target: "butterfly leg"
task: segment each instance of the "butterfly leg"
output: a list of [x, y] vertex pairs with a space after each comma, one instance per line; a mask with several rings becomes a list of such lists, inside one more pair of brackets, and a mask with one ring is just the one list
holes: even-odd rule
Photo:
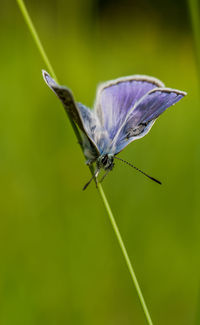
[[85, 190], [91, 182], [94, 178], [95, 180], [96, 186], [96, 188], [98, 183], [97, 182], [97, 177], [100, 171], [100, 169], [96, 169], [95, 173], [93, 175], [89, 181], [87, 182], [83, 188], [83, 190]]
[[[93, 176], [94, 172], [94, 164], [93, 166], [91, 162], [88, 166]], [[97, 177], [97, 175], [94, 179], [96, 185], [96, 189], [98, 186]], [[98, 168], [97, 167], [97, 169], [98, 169]]]
[[101, 184], [105, 178], [111, 170], [112, 169], [108, 169], [102, 177], [100, 181]]

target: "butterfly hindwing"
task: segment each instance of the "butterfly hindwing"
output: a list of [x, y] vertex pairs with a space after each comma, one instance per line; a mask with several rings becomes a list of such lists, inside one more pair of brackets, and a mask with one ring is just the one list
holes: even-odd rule
[[82, 116], [82, 118], [84, 122], [84, 126], [89, 137], [93, 140], [97, 147], [100, 155], [109, 145], [109, 143], [111, 140], [108, 133], [104, 127], [101, 124], [98, 117], [96, 115], [93, 110], [91, 110], [82, 104], [81, 103], [77, 103], [78, 106]]

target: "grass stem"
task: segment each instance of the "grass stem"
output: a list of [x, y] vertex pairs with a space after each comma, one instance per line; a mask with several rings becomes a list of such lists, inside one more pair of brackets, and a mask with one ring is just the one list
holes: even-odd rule
[[199, 84], [200, 82], [200, 18], [199, 11], [200, 9], [199, 0], [188, 0], [188, 3], [190, 15], [191, 24], [193, 35], [194, 43], [194, 47], [195, 51], [194, 51], [196, 58], [198, 79]]
[[106, 209], [111, 223], [117, 239], [128, 268], [133, 282], [139, 298], [147, 321], [149, 325], [153, 325], [150, 315], [148, 310], [142, 293], [136, 276], [132, 265], [130, 259], [123, 241], [119, 230], [107, 199], [103, 190], [101, 184], [99, 184], [98, 187]]
[[18, 4], [24, 18], [32, 35], [40, 53], [49, 71], [49, 72], [58, 84], [58, 80], [51, 64], [48, 58], [41, 42], [35, 28], [31, 19], [24, 3], [23, 0], [16, 0]]
[[[148, 325], [153, 325], [152, 321], [140, 288], [133, 268], [129, 257], [123, 241], [119, 230], [107, 199], [102, 187], [100, 183], [98, 186], [99, 192], [109, 217], [110, 221], [119, 244], [123, 255], [127, 265], [134, 285], [141, 303]], [[43, 46], [38, 35], [30, 17], [23, 0], [16, 0], [18, 4], [24, 18], [31, 33], [41, 55], [50, 73], [58, 83], [58, 80], [50, 62], [47, 56]], [[68, 116], [76, 135], [79, 143], [81, 143], [81, 138], [78, 129], [73, 121], [69, 115]]]
[[[188, 0], [188, 4], [190, 16], [192, 30], [193, 34], [194, 46], [194, 52], [196, 60], [197, 72], [198, 88], [200, 92], [200, 11], [199, 13], [200, 7], [199, 0]], [[195, 173], [197, 182], [196, 185], [196, 193], [198, 193], [199, 193], [199, 159], [200, 155], [199, 151], [199, 147], [197, 144], [196, 151], [196, 169]], [[197, 309], [195, 321], [195, 324], [198, 325], [200, 324], [200, 287], [199, 285], [198, 292], [197, 305]], [[197, 194], [196, 201], [196, 214], [198, 222], [197, 224], [199, 225], [199, 195]], [[197, 251], [198, 257], [199, 255], [199, 246], [198, 244]], [[198, 229], [198, 239], [199, 237], [199, 226]], [[198, 96], [198, 101], [199, 103], [200, 96]]]

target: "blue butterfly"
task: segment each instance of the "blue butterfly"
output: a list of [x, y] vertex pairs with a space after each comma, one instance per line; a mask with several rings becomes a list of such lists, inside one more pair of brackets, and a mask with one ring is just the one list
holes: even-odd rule
[[186, 92], [165, 87], [161, 81], [155, 78], [143, 75], [136, 75], [124, 77], [103, 83], [98, 87], [94, 109], [95, 110], [91, 110], [82, 104], [75, 102], [72, 92], [64, 86], [58, 85], [50, 76], [46, 71], [43, 71], [43, 76], [46, 83], [51, 88], [61, 101], [65, 109], [81, 130], [82, 140], [82, 145], [88, 166], [96, 162], [96, 169], [93, 176], [90, 180], [84, 187], [84, 189], [88, 186], [93, 178], [96, 180], [101, 169], [104, 169], [106, 172], [103, 178], [114, 168], [114, 159], [120, 160], [130, 165], [151, 179], [161, 184], [160, 182], [129, 163], [115, 156], [120, 152], [131, 142], [144, 136], [148, 133], [156, 120], [167, 108], [173, 105], [185, 96]]

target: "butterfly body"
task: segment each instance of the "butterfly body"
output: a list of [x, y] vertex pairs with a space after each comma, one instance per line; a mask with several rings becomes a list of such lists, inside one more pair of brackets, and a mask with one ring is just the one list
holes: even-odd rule
[[100, 169], [108, 170], [112, 170], [114, 166], [114, 156], [111, 154], [106, 154], [99, 156], [97, 159], [97, 168]]
[[169, 88], [165, 88], [164, 84], [159, 80], [148, 76], [138, 75], [116, 79], [102, 84], [98, 87], [94, 108], [92, 111], [84, 105], [75, 101], [71, 92], [67, 87], [58, 85], [50, 76], [47, 72], [43, 71], [43, 76], [46, 83], [60, 99], [65, 109], [75, 123], [79, 126], [82, 136], [82, 146], [88, 165], [96, 163], [96, 170], [93, 177], [97, 177], [101, 169], [105, 170], [107, 174], [114, 166], [114, 158], [121, 160], [115, 156], [124, 149], [131, 142], [144, 136], [148, 133], [158, 117], [169, 107], [173, 105], [185, 96], [185, 92]]

